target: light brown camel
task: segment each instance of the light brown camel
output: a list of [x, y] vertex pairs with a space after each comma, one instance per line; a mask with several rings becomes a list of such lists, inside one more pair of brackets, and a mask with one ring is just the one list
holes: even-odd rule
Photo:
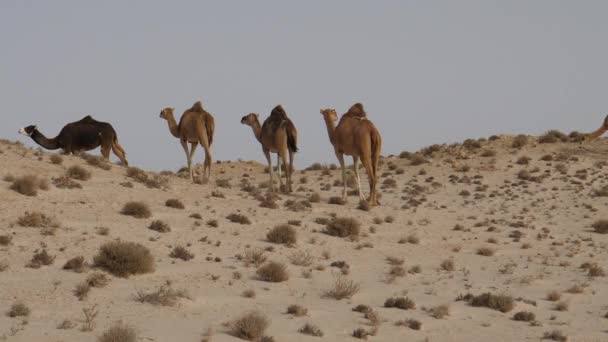
[[604, 133], [608, 131], [608, 116], [606, 116], [602, 125], [600, 128], [590, 133], [585, 135], [585, 141], [589, 141], [597, 138], [604, 134]]
[[[188, 170], [192, 181], [194, 181], [192, 166], [192, 162], [195, 151], [199, 143], [204, 149], [205, 153], [205, 157], [203, 173], [203, 179], [208, 180], [211, 175], [211, 146], [213, 141], [215, 125], [213, 116], [203, 109], [201, 101], [197, 101], [192, 107], [184, 112], [180, 119], [179, 124], [177, 124], [173, 114], [174, 108], [164, 108], [160, 113], [160, 117], [167, 120], [170, 132], [174, 136], [179, 139], [182, 146], [186, 154]], [[191, 150], [188, 149], [188, 143], [191, 143]]]
[[[249, 114], [241, 118], [241, 123], [251, 127], [256, 138], [262, 145], [263, 151], [267, 160], [270, 172], [270, 189], [274, 193], [273, 174], [272, 162], [270, 153], [277, 153], [277, 165], [280, 187], [283, 187], [281, 175], [281, 160], [286, 174], [286, 185], [285, 189], [287, 193], [292, 192], [292, 183], [291, 178], [293, 167], [294, 155], [298, 151], [297, 144], [297, 131], [294, 125], [280, 104], [271, 111], [271, 115], [265, 120], [262, 126], [260, 126], [259, 115], [254, 113]], [[289, 154], [289, 165], [287, 165], [287, 157]]]
[[357, 103], [351, 107], [347, 113], [342, 116], [337, 126], [335, 124], [338, 118], [335, 109], [322, 109], [320, 111], [324, 118], [326, 125], [330, 141], [334, 147], [335, 153], [341, 166], [342, 173], [343, 189], [342, 197], [346, 200], [347, 195], [346, 186], [346, 171], [344, 158], [344, 154], [349, 155], [353, 157], [354, 169], [360, 197], [363, 201], [365, 198], [361, 189], [359, 170], [359, 160], [361, 159], [369, 178], [370, 194], [368, 201], [371, 206], [379, 205], [376, 192], [376, 186], [378, 179], [378, 169], [382, 142], [380, 133], [366, 115], [361, 104]]
[[101, 146], [101, 152], [104, 159], [109, 161], [110, 151], [111, 149], [126, 167], [128, 164], [126, 157], [126, 153], [118, 141], [118, 137], [114, 129], [111, 124], [104, 122], [99, 122], [88, 115], [78, 121], [69, 123], [63, 127], [59, 134], [54, 138], [48, 138], [39, 131], [36, 125], [31, 125], [20, 129], [18, 133], [31, 137], [36, 143], [44, 148], [51, 150], [62, 149], [65, 154], [75, 154], [82, 151], [88, 151]]

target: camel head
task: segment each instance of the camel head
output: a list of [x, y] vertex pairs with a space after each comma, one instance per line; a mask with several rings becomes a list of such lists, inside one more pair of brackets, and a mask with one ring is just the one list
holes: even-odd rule
[[18, 131], [19, 134], [22, 134], [26, 136], [31, 136], [37, 129], [37, 125], [29, 125], [29, 126], [21, 128]]
[[325, 120], [332, 121], [336, 121], [338, 118], [337, 114], [335, 110], [336, 109], [321, 109], [320, 112], [323, 116]]
[[164, 119], [167, 120], [168, 120], [168, 118], [173, 116], [173, 114], [174, 108], [167, 107], [162, 110], [161, 111], [159, 117]]
[[603, 125], [603, 129], [608, 130], [608, 115], [607, 115], [604, 121]]
[[241, 124], [252, 126], [257, 122], [259, 125], [259, 118], [258, 120], [259, 115], [255, 113], [250, 113], [250, 114], [243, 116], [241, 120]]

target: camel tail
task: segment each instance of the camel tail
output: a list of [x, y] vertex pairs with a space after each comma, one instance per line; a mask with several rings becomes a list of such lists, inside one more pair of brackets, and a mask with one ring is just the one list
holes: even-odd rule
[[374, 178], [377, 178], [378, 174], [379, 163], [381, 154], [382, 140], [380, 134], [375, 127], [371, 132], [371, 149], [372, 167]]
[[286, 125], [287, 141], [288, 147], [290, 151], [295, 152], [293, 153], [298, 152], [297, 141], [297, 131], [295, 127], [292, 122], [288, 120]]
[[207, 134], [209, 146], [211, 146], [213, 142], [215, 126], [214, 118], [210, 114], [206, 114], [208, 115], [205, 115], [205, 126]]

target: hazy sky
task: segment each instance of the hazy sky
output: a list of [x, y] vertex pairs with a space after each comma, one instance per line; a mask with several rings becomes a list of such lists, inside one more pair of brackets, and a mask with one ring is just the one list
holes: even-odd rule
[[[319, 109], [333, 106], [341, 114], [353, 103], [361, 100], [383, 137], [383, 154], [414, 150], [427, 145], [501, 133], [539, 134], [548, 129], [591, 131], [599, 126], [608, 109], [608, 44], [608, 1], [509, 0], [497, 1], [357, 1], [353, 0], [259, 1], [50, 1], [4, 0], [0, 2], [0, 67], [1, 137], [34, 143], [17, 133], [17, 128], [34, 123], [49, 137], [55, 136], [63, 125], [89, 114], [113, 124], [132, 164], [153, 169], [175, 169], [186, 163], [179, 141], [170, 135], [166, 122], [157, 116], [163, 107], [174, 106], [178, 116], [199, 98], [216, 119], [215, 160], [253, 159], [263, 161], [262, 149], [249, 128], [240, 124], [241, 116], [256, 111], [264, 119], [276, 104], [282, 104], [298, 128], [300, 151], [295, 160], [300, 168], [314, 161], [336, 162]], [[204, 156], [200, 148], [195, 161], [201, 162]]]

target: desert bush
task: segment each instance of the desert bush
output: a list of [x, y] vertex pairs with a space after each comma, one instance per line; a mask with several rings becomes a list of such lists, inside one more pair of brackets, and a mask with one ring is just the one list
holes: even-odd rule
[[428, 163], [428, 160], [423, 156], [417, 153], [415, 154], [413, 154], [410, 158], [410, 165], [415, 166], [421, 165], [425, 163]]
[[166, 176], [158, 175], [149, 175], [144, 171], [138, 168], [134, 167], [128, 167], [126, 173], [127, 177], [131, 178], [138, 182], [145, 184], [148, 188], [161, 188], [167, 186], [168, 182], [168, 178]]
[[171, 231], [170, 225], [161, 220], [155, 220], [147, 227], [151, 230], [153, 230], [162, 233], [166, 233]]
[[516, 164], [521, 165], [528, 165], [531, 159], [530, 157], [526, 156], [522, 156], [517, 159]]
[[543, 339], [544, 339], [561, 342], [566, 342], [568, 339], [568, 337], [558, 330], [552, 330], [554, 331], [545, 332], [543, 335]]
[[569, 139], [567, 135], [557, 130], [551, 130], [540, 136], [538, 140], [540, 144], [546, 143], [567, 142]]
[[322, 337], [324, 334], [322, 330], [315, 325], [308, 323], [307, 323], [301, 328], [300, 328], [299, 332], [303, 334], [308, 335], [319, 337]]
[[219, 225], [218, 221], [214, 219], [213, 219], [206, 221], [206, 225], [211, 226], [209, 227], [217, 228]]
[[97, 342], [137, 342], [137, 333], [134, 328], [120, 321], [115, 323], [109, 328], [105, 331], [97, 338]]
[[184, 209], [185, 207], [183, 203], [178, 199], [168, 199], [165, 203], [166, 206], [171, 208], [178, 209]]
[[477, 296], [472, 296], [470, 300], [470, 304], [475, 307], [485, 307], [505, 313], [511, 311], [514, 307], [514, 300], [511, 296], [505, 295], [496, 295], [489, 293], [485, 293]]
[[324, 233], [332, 236], [343, 237], [348, 237], [352, 239], [357, 239], [359, 235], [360, 231], [360, 223], [357, 219], [353, 218], [340, 217], [336, 217], [331, 220], [327, 224], [325, 228]]
[[169, 255], [171, 258], [175, 258], [180, 259], [184, 261], [186, 261], [190, 260], [194, 258], [194, 255], [185, 248], [186, 247], [180, 246], [175, 246]]
[[311, 265], [313, 261], [313, 257], [310, 253], [306, 251], [302, 251], [298, 250], [291, 254], [289, 257], [290, 262], [294, 265], [299, 266], [309, 266]]
[[440, 265], [441, 269], [445, 270], [446, 271], [454, 271], [455, 269], [454, 261], [451, 259], [445, 259]]
[[30, 312], [30, 310], [24, 303], [19, 302], [19, 303], [13, 303], [7, 313], [7, 316], [12, 318], [17, 317], [24, 317], [29, 316]]
[[519, 149], [526, 145], [528, 142], [528, 136], [524, 135], [518, 135], [513, 139], [511, 147]]
[[86, 263], [83, 256], [79, 256], [71, 259], [66, 262], [63, 267], [64, 270], [69, 270], [73, 271], [77, 273], [82, 273], [86, 268]]
[[246, 225], [251, 224], [251, 222], [247, 216], [241, 214], [233, 213], [231, 214], [229, 214], [226, 218], [230, 221], [236, 223], [238, 223], [243, 225], [248, 224]]
[[62, 164], [63, 160], [63, 157], [60, 155], [56, 154], [52, 154], [51, 153], [50, 158], [51, 163], [57, 165]]
[[90, 287], [97, 288], [102, 288], [106, 286], [109, 282], [110, 280], [106, 274], [99, 272], [95, 272], [91, 274], [86, 278], [86, 282]]
[[91, 178], [91, 172], [87, 170], [81, 166], [77, 165], [73, 165], [66, 170], [66, 174], [65, 175], [70, 178], [79, 180], [84, 181], [85, 181]]
[[371, 207], [368, 201], [366, 200], [360, 200], [357, 208], [360, 210], [365, 211], [370, 211], [371, 209]]
[[422, 323], [419, 321], [415, 319], [409, 319], [405, 320], [401, 320], [396, 322], [395, 325], [400, 326], [405, 326], [413, 330], [420, 330], [422, 326]]
[[257, 269], [256, 273], [259, 279], [263, 281], [272, 282], [281, 282], [289, 280], [289, 273], [285, 264], [277, 262], [270, 261]]
[[87, 298], [89, 293], [90, 293], [91, 287], [85, 282], [78, 284], [73, 291], [73, 294], [81, 301], [82, 301]]
[[308, 311], [307, 309], [299, 305], [294, 305], [289, 305], [287, 309], [287, 314], [293, 315], [297, 317], [299, 317], [307, 315]]
[[443, 304], [434, 307], [430, 309], [430, 312], [431, 316], [437, 319], [442, 319], [449, 315], [450, 314], [449, 305], [445, 304]]
[[604, 234], [608, 234], [608, 220], [606, 219], [596, 220], [592, 225], [592, 227], [596, 233]]
[[188, 298], [188, 293], [184, 290], [176, 290], [171, 287], [170, 283], [167, 283], [160, 286], [156, 289], [152, 291], [147, 292], [142, 290], [138, 290], [135, 295], [135, 300], [141, 303], [146, 303], [154, 305], [169, 306], [174, 306], [180, 299], [184, 298]]
[[34, 253], [33, 257], [32, 258], [26, 266], [27, 267], [36, 269], [41, 267], [42, 266], [46, 266], [50, 265], [54, 263], [55, 257], [48, 254], [48, 253], [44, 248], [42, 251]]
[[561, 294], [557, 291], [550, 291], [547, 295], [546, 299], [550, 301], [557, 301], [561, 298]]
[[329, 204], [339, 205], [343, 205], [347, 202], [341, 197], [337, 196], [333, 196], [329, 198], [328, 201]]
[[96, 156], [86, 153], [82, 153], [81, 152], [80, 157], [87, 162], [87, 164], [107, 171], [111, 169], [111, 164], [103, 158], [98, 156]]
[[284, 207], [291, 211], [296, 212], [300, 212], [309, 210], [312, 206], [310, 201], [306, 200], [296, 201], [298, 200], [291, 200], [292, 199], [285, 201], [284, 206]]
[[252, 311], [242, 315], [228, 324], [230, 330], [230, 334], [238, 338], [250, 341], [261, 342], [264, 340], [264, 334], [270, 323], [269, 319], [265, 315], [258, 311]]
[[309, 196], [308, 201], [312, 203], [319, 203], [321, 201], [321, 197], [318, 193], [314, 193]]
[[295, 244], [297, 240], [297, 236], [296, 231], [294, 228], [287, 224], [283, 224], [274, 227], [270, 232], [268, 232], [266, 236], [268, 241], [273, 243], [280, 244], [291, 245]]
[[257, 266], [256, 267], [261, 265], [267, 260], [267, 256], [265, 254], [264, 250], [260, 249], [247, 249], [242, 257], [242, 261], [244, 262], [245, 266], [253, 265]]
[[517, 312], [513, 317], [513, 320], [518, 321], [531, 322], [535, 320], [535, 314], [531, 312], [523, 311], [519, 311], [521, 312]]
[[131, 242], [113, 241], [105, 243], [101, 246], [97, 254], [94, 258], [94, 265], [105, 270], [114, 275], [120, 277], [127, 277], [133, 275], [154, 272], [154, 259], [149, 249], [141, 244]]
[[216, 180], [216, 184], [218, 187], [225, 188], [231, 188], [230, 179], [218, 179]]
[[278, 208], [278, 204], [275, 202], [279, 199], [277, 194], [268, 192], [264, 196], [260, 198], [260, 207], [272, 209], [274, 209]]
[[491, 149], [486, 149], [488, 150], [484, 150], [481, 154], [482, 157], [495, 157], [496, 155], [496, 151]]
[[493, 256], [495, 252], [495, 250], [491, 248], [487, 247], [482, 247], [478, 249], [476, 253], [479, 255], [486, 256]]
[[126, 203], [121, 211], [121, 214], [138, 218], [148, 218], [152, 215], [148, 205], [143, 202], [132, 201], [127, 203]]
[[404, 310], [406, 310], [415, 309], [416, 305], [415, 304], [412, 300], [407, 297], [397, 297], [393, 298], [389, 298], [385, 301], [384, 306], [384, 307], [389, 308], [398, 308]]
[[39, 190], [48, 190], [48, 180], [40, 178], [34, 175], [28, 175], [20, 177], [14, 179], [10, 188], [11, 189], [21, 194], [28, 196], [36, 196]]
[[195, 218], [193, 219], [201, 220], [202, 218], [202, 216], [198, 213], [194, 213], [188, 216], [191, 218]]
[[81, 189], [82, 185], [81, 184], [66, 176], [61, 176], [56, 178], [52, 178], [52, 182], [55, 187], [62, 189]]
[[323, 297], [328, 298], [339, 300], [347, 298], [350, 299], [354, 295], [359, 292], [361, 286], [350, 279], [343, 275], [336, 276], [332, 287], [327, 290], [323, 293]]

